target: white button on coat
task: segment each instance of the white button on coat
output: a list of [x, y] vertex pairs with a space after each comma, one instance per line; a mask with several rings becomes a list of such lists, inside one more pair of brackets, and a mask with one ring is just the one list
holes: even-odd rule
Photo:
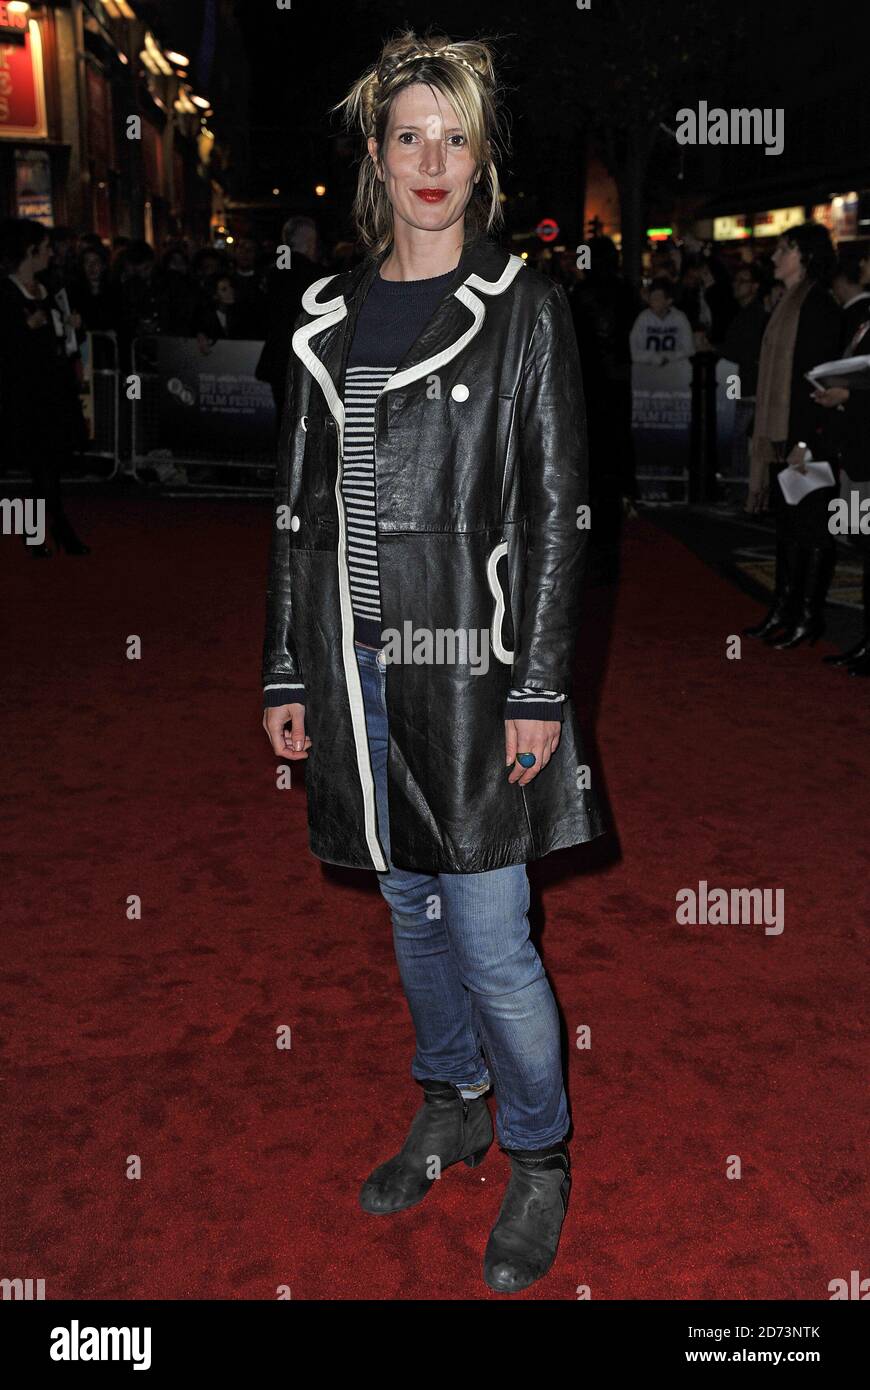
[[297, 532], [300, 528], [301, 522], [299, 516], [295, 514], [291, 516], [290, 523], [290, 528], [293, 532]]
[[451, 390], [451, 397], [457, 401], [464, 401], [468, 399], [469, 395], [469, 389], [465, 384], [457, 383]]

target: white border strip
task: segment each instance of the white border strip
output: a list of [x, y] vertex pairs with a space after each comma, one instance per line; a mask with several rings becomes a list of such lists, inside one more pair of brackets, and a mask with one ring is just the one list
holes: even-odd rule
[[295, 331], [292, 340], [293, 349], [320, 385], [331, 413], [336, 421], [338, 437], [338, 464], [335, 491], [339, 523], [337, 555], [343, 662], [355, 744], [357, 766], [363, 799], [366, 841], [376, 870], [385, 872], [389, 869], [377, 833], [376, 797], [368, 744], [362, 685], [353, 642], [353, 617], [346, 552], [346, 519], [341, 490], [343, 468], [344, 406], [325, 367], [309, 346], [309, 340], [316, 334], [341, 321], [348, 313], [342, 297], [329, 302], [329, 307], [316, 310], [321, 317]]
[[506, 607], [502, 588], [498, 581], [497, 570], [498, 562], [508, 551], [508, 541], [502, 541], [493, 548], [487, 560], [487, 579], [496, 605], [491, 626], [491, 639], [494, 652], [497, 658], [505, 664], [512, 664], [515, 652], [506, 650], [501, 639], [502, 626]]

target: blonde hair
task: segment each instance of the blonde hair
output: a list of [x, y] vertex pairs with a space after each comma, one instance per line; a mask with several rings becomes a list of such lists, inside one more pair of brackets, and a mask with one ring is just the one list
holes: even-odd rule
[[[465, 242], [503, 223], [496, 158], [507, 150], [507, 133], [501, 113], [502, 89], [495, 75], [492, 50], [484, 41], [452, 41], [445, 36], [428, 33], [422, 40], [411, 30], [405, 30], [385, 44], [378, 61], [354, 82], [346, 96], [330, 110], [343, 112], [348, 129], [359, 125], [365, 138], [373, 136], [382, 155], [392, 101], [402, 89], [419, 82], [439, 90], [455, 109], [480, 175], [465, 211]], [[388, 249], [393, 240], [393, 214], [384, 183], [377, 175], [376, 161], [366, 151], [360, 167], [352, 214], [359, 238], [373, 256]]]

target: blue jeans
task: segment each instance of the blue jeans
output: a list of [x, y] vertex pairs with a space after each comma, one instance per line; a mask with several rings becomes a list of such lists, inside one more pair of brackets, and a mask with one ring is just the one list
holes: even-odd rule
[[369, 748], [376, 789], [378, 831], [390, 869], [378, 874], [380, 890], [391, 909], [395, 953], [417, 1038], [411, 1069], [413, 1078], [447, 1080], [463, 1090], [484, 1090], [495, 1081], [498, 1141], [506, 1148], [535, 1149], [557, 1144], [569, 1127], [562, 1073], [558, 1011], [542, 964], [528, 933], [529, 884], [524, 864], [481, 873], [432, 875], [395, 868], [390, 857], [387, 787], [388, 728], [386, 698], [386, 666], [382, 653], [357, 643], [355, 649], [362, 682]]

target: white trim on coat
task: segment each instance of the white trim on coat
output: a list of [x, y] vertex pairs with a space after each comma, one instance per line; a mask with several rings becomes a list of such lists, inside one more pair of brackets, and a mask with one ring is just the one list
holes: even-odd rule
[[463, 350], [479, 331], [485, 319], [485, 304], [472, 290], [476, 289], [490, 296], [501, 294], [509, 287], [518, 272], [526, 266], [521, 257], [511, 253], [506, 267], [497, 281], [488, 281], [473, 273], [452, 293], [472, 313], [474, 321], [465, 332], [444, 349], [417, 364], [393, 374], [382, 387], [382, 392], [398, 389], [438, 370]]
[[[320, 304], [318, 294], [337, 276], [331, 275], [314, 282], [302, 295], [302, 309], [313, 316], [312, 321], [296, 330], [292, 338], [292, 348], [320, 386], [338, 429], [338, 466], [335, 491], [339, 528], [337, 554], [343, 661], [364, 807], [366, 841], [376, 869], [384, 873], [388, 868], [377, 833], [376, 798], [369, 753], [361, 683], [353, 642], [353, 616], [346, 551], [346, 519], [341, 489], [343, 469], [345, 412], [343, 403], [329, 372], [310, 346], [312, 337], [346, 318], [347, 308], [343, 294]], [[492, 296], [504, 293], [525, 264], [522, 258], [512, 253], [499, 279], [491, 282], [472, 272], [453, 294], [472, 314], [473, 322], [455, 341], [439, 352], [389, 378], [381, 391], [394, 390], [438, 370], [462, 351], [481, 329], [486, 315], [485, 304], [473, 290]], [[499, 635], [496, 655], [504, 652]]]
[[310, 338], [346, 317], [347, 309], [342, 296], [314, 310], [320, 316], [296, 331], [292, 339], [293, 350], [312, 374], [322, 389], [329, 409], [336, 422], [338, 434], [338, 464], [335, 491], [339, 524], [337, 564], [342, 635], [341, 648], [354, 737], [357, 765], [364, 807], [364, 827], [368, 848], [376, 870], [386, 872], [389, 868], [377, 832], [376, 794], [368, 744], [361, 680], [354, 647], [354, 628], [346, 550], [346, 520], [341, 488], [343, 469], [344, 407], [329, 373], [310, 347]]
[[514, 652], [506, 649], [503, 644], [501, 635], [506, 605], [503, 591], [498, 579], [497, 570], [498, 562], [508, 551], [508, 542], [504, 539], [494, 547], [487, 560], [487, 577], [490, 589], [495, 601], [495, 608], [491, 625], [491, 640], [494, 653], [499, 660], [506, 664], [513, 664]]

